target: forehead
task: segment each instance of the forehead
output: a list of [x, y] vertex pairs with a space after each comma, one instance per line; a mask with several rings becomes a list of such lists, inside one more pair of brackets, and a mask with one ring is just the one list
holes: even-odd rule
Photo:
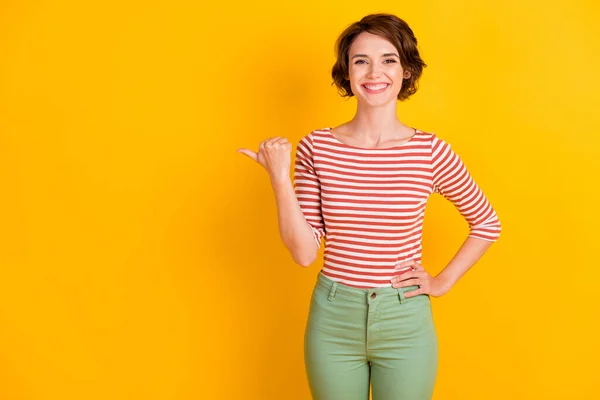
[[349, 49], [349, 55], [351, 58], [353, 54], [360, 53], [371, 55], [378, 55], [390, 52], [397, 52], [395, 46], [385, 38], [368, 32], [361, 32], [353, 41]]

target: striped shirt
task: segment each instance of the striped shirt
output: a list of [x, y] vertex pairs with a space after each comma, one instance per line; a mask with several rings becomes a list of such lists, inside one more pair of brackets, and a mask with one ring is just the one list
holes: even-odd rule
[[439, 193], [455, 205], [470, 227], [469, 236], [493, 242], [499, 238], [501, 226], [495, 211], [482, 191], [472, 178], [462, 161], [447, 142], [433, 134], [415, 129], [416, 133], [408, 142], [389, 148], [367, 149], [345, 144], [334, 137], [329, 128], [311, 131], [297, 144], [294, 168], [294, 188], [301, 209], [312, 230], [319, 249], [323, 236], [325, 241], [324, 258], [322, 273], [333, 280], [357, 288], [391, 287], [390, 279], [399, 272], [394, 269], [397, 262], [411, 260], [422, 262], [422, 230], [426, 204], [431, 193]]

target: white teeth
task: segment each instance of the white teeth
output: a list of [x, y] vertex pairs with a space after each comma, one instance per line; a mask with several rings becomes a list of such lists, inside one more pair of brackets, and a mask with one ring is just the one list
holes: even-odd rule
[[381, 85], [371, 86], [365, 85], [366, 88], [370, 90], [379, 90], [384, 88], [388, 86], [387, 84], [383, 84]]

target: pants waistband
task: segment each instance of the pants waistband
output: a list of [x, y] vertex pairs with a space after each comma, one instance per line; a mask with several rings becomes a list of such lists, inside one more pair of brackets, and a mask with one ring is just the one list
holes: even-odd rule
[[380, 298], [386, 298], [395, 297], [401, 303], [413, 300], [419, 297], [428, 295], [424, 294], [406, 298], [404, 294], [405, 292], [418, 289], [418, 285], [414, 285], [400, 288], [387, 287], [363, 289], [349, 286], [331, 279], [325, 275], [320, 271], [318, 275], [317, 281], [315, 289], [327, 292], [329, 300], [338, 299], [346, 301], [368, 304], [374, 300]]

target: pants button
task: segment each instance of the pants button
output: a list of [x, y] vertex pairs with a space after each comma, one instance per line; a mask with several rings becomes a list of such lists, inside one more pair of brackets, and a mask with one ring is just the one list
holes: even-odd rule
[[376, 293], [372, 293], [370, 297], [372, 298], [370, 299], [375, 299], [376, 297]]

